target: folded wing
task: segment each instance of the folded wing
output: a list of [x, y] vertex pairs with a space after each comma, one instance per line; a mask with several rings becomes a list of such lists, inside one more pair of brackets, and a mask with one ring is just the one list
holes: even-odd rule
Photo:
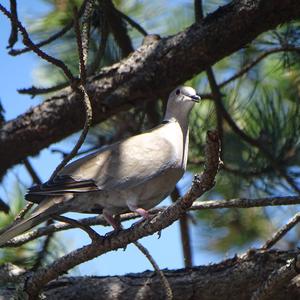
[[66, 193], [80, 193], [100, 191], [109, 191], [115, 189], [121, 190], [130, 188], [141, 184], [146, 181], [159, 175], [169, 168], [174, 168], [178, 159], [173, 146], [165, 139], [151, 131], [102, 148], [102, 149], [75, 161], [66, 166], [53, 181], [49, 181], [41, 185], [35, 186], [29, 189], [26, 199], [30, 201], [39, 203], [44, 196], [54, 196]]

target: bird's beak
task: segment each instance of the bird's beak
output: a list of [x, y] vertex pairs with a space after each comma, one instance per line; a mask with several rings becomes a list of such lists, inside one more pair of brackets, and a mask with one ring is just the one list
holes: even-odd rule
[[198, 95], [193, 95], [189, 96], [192, 100], [193, 101], [197, 103], [199, 103], [199, 102], [201, 99], [202, 98]]

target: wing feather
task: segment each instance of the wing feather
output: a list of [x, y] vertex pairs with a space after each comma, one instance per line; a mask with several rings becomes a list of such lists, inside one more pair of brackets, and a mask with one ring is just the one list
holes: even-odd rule
[[158, 176], [167, 169], [173, 167], [176, 163], [177, 159], [174, 147], [169, 141], [158, 134], [154, 135], [153, 131], [141, 134], [111, 145], [104, 147], [98, 151], [77, 160], [67, 165], [53, 181], [49, 181], [41, 185], [30, 188], [26, 197], [27, 200], [36, 202], [39, 197], [50, 196], [68, 193], [79, 193], [97, 191], [109, 191], [115, 189], [121, 190], [130, 188], [138, 185], [154, 177]]

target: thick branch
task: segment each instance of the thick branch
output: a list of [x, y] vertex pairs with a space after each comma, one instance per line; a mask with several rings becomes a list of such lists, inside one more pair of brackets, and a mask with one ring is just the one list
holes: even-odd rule
[[[282, 269], [287, 264], [289, 260], [293, 259], [299, 254], [299, 250], [283, 252], [279, 251], [258, 252], [244, 257], [236, 257], [211, 265], [178, 270], [164, 270], [164, 273], [171, 285], [173, 292], [174, 300], [181, 300], [185, 299], [194, 300], [198, 299], [205, 300], [233, 299], [246, 300], [250, 299], [252, 294], [269, 278], [271, 274]], [[48, 300], [55, 299], [73, 300], [86, 299], [108, 300], [119, 299], [154, 299], [161, 300], [166, 298], [158, 276], [148, 270], [147, 272], [122, 276], [92, 277], [63, 277], [48, 284], [43, 293]], [[280, 289], [276, 289], [276, 293], [272, 295], [272, 300], [293, 299], [299, 299], [300, 295], [298, 285], [300, 279], [295, 279], [289, 284], [280, 285]], [[13, 298], [14, 290], [6, 284], [7, 290], [3, 286], [0, 291], [2, 295], [7, 295], [7, 298], [3, 297], [4, 300]], [[0, 271], [1, 278], [3, 272]], [[4, 272], [4, 277], [8, 272]]]
[[[94, 115], [94, 123], [98, 123], [118, 112], [143, 103], [149, 99], [155, 99], [160, 95], [168, 92], [177, 85], [185, 81], [225, 57], [233, 53], [252, 41], [260, 34], [300, 15], [300, 2], [296, 0], [275, 0], [271, 2], [267, 0], [250, 0], [248, 1], [234, 1], [206, 17], [201, 23], [193, 25], [182, 32], [141, 47], [129, 57], [121, 62], [103, 70], [99, 75], [90, 80], [88, 91], [92, 98]], [[7, 123], [0, 130], [0, 175], [3, 175], [8, 168], [18, 163], [29, 155], [35, 155], [42, 149], [81, 129], [84, 121], [84, 112], [79, 102], [79, 97], [73, 93], [70, 88], [66, 88], [63, 93], [31, 109], [26, 113]]]

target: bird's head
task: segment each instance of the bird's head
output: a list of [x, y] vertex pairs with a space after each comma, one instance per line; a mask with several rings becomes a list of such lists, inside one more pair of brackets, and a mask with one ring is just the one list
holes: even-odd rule
[[178, 86], [177, 88], [172, 91], [169, 97], [169, 101], [174, 101], [178, 103], [190, 102], [194, 102], [198, 103], [201, 99], [199, 95], [198, 96], [196, 92], [192, 87], [184, 86]]
[[167, 118], [174, 117], [177, 119], [180, 118], [186, 118], [189, 113], [193, 107], [195, 103], [198, 103], [201, 99], [200, 97], [192, 87], [184, 86], [179, 86], [173, 90], [170, 95], [168, 101], [166, 115]]

